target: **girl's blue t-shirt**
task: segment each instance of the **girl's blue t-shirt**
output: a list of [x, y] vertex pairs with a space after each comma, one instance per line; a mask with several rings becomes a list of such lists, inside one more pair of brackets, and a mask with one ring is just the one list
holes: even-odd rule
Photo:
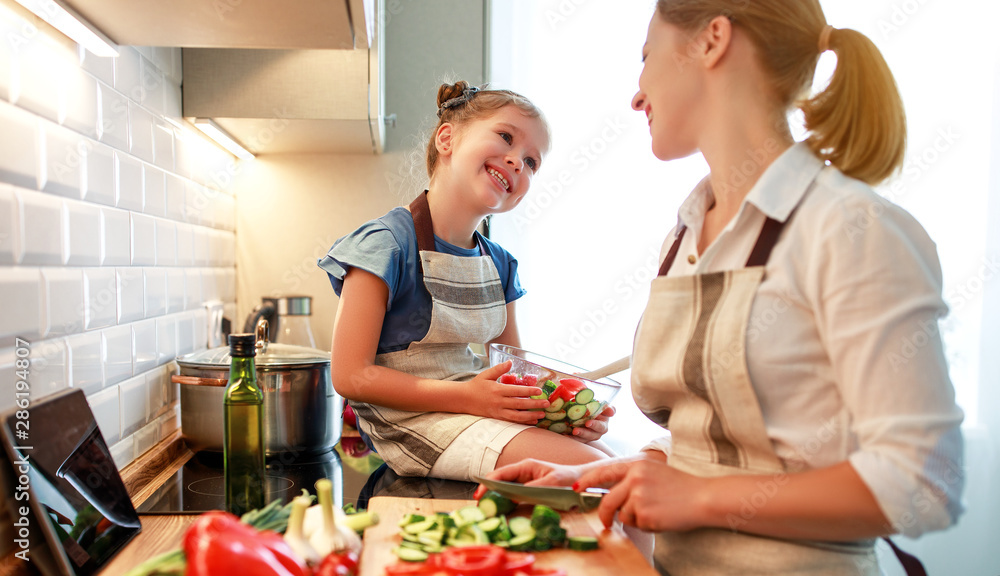
[[[340, 295], [347, 270], [354, 267], [364, 270], [382, 279], [389, 288], [389, 296], [377, 350], [379, 354], [406, 349], [410, 343], [421, 340], [429, 330], [432, 299], [424, 284], [420, 267], [415, 228], [410, 212], [400, 206], [380, 218], [367, 222], [352, 233], [336, 241], [326, 256], [318, 260], [319, 267], [326, 271], [336, 294]], [[477, 241], [495, 263], [508, 304], [527, 293], [520, 285], [517, 273], [517, 260], [502, 247], [476, 232]], [[435, 236], [436, 251], [463, 257], [476, 257], [482, 255], [479, 248], [466, 249], [444, 242]]]

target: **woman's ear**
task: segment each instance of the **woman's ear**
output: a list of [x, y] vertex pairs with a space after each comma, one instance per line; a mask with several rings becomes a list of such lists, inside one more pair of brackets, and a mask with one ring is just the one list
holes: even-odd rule
[[439, 156], [449, 156], [454, 146], [455, 138], [455, 132], [454, 127], [451, 123], [445, 122], [439, 126], [435, 134], [435, 146], [438, 152]]
[[703, 65], [709, 69], [714, 68], [728, 51], [732, 41], [732, 22], [725, 16], [720, 15], [712, 19], [701, 32], [696, 40]]

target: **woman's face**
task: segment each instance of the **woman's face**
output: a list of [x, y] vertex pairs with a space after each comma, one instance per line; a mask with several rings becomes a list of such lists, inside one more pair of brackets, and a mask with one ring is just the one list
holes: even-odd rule
[[548, 135], [544, 125], [540, 119], [527, 116], [515, 106], [507, 105], [488, 117], [469, 122], [458, 129], [449, 158], [450, 169], [459, 180], [466, 183], [476, 202], [487, 213], [499, 213], [511, 210], [524, 198], [548, 148]]
[[648, 28], [646, 41], [642, 50], [644, 66], [639, 78], [639, 89], [632, 101], [632, 108], [646, 113], [652, 139], [652, 150], [657, 159], [668, 160], [685, 157], [697, 151], [695, 127], [701, 83], [701, 76], [697, 59], [696, 45], [692, 43], [681, 29], [667, 22], [655, 13]]

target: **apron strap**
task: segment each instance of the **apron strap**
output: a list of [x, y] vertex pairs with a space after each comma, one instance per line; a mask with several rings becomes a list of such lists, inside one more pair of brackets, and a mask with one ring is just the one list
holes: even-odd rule
[[410, 211], [414, 222], [418, 247], [418, 251], [426, 251], [431, 252], [435, 251], [434, 235], [430, 210], [426, 195], [428, 191], [424, 190], [409, 206]]
[[[768, 217], [765, 222], [745, 267], [764, 266], [767, 262], [772, 250], [776, 244], [785, 223]], [[676, 237], [658, 271], [658, 276], [665, 276], [675, 261], [682, 240], [687, 230], [686, 226], [681, 225]]]
[[890, 539], [886, 537], [882, 539], [887, 542], [901, 564], [907, 576], [927, 576], [926, 570], [918, 558], [902, 550]]

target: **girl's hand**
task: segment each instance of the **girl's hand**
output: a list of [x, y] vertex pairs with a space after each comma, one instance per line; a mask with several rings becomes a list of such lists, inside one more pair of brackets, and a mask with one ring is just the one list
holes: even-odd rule
[[549, 401], [542, 399], [531, 399], [530, 396], [543, 394], [539, 387], [498, 383], [497, 379], [510, 370], [512, 363], [509, 361], [484, 370], [470, 381], [471, 400], [468, 413], [512, 422], [533, 425], [545, 416], [543, 409], [549, 406]]
[[581, 491], [591, 487], [610, 487], [610, 492], [604, 496], [598, 509], [600, 518], [606, 527], [611, 527], [616, 511], [621, 523], [650, 532], [690, 530], [705, 525], [701, 505], [705, 501], [708, 479], [696, 477], [668, 466], [665, 462], [652, 459], [643, 459], [638, 461], [616, 462], [599, 466], [591, 466], [573, 486], [574, 490]]
[[[583, 468], [579, 466], [572, 466], [562, 465], [531, 459], [526, 459], [511, 465], [496, 469], [486, 476], [490, 479], [521, 483], [526, 485], [549, 486], [570, 486], [580, 478]], [[488, 489], [480, 484], [473, 497], [478, 500]]]
[[600, 439], [609, 429], [609, 418], [614, 415], [616, 411], [613, 406], [607, 406], [597, 417], [588, 421], [581, 427], [574, 428], [571, 437], [582, 442], [589, 442]]

